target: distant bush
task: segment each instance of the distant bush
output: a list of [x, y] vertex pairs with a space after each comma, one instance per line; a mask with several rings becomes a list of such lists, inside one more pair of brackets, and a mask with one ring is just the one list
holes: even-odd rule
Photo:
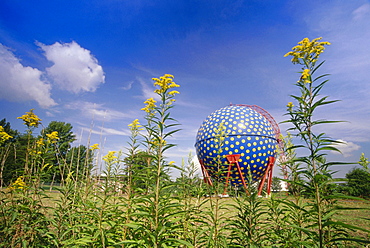
[[370, 173], [367, 171], [363, 169], [359, 168], [355, 168], [346, 174], [347, 181], [348, 180], [346, 185], [341, 187], [347, 195], [362, 197], [366, 198], [370, 198]]

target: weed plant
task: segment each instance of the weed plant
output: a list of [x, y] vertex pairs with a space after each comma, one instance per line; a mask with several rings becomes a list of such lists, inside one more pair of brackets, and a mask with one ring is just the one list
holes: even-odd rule
[[301, 140], [302, 144], [294, 145], [288, 148], [288, 150], [297, 149], [303, 149], [305, 156], [297, 157], [293, 157], [289, 162], [294, 164], [298, 162], [303, 164], [302, 168], [298, 173], [305, 179], [289, 181], [289, 183], [297, 186], [301, 188], [301, 194], [312, 199], [308, 201], [306, 206], [295, 208], [302, 211], [303, 223], [298, 227], [306, 236], [307, 241], [314, 246], [320, 247], [337, 246], [342, 245], [345, 241], [350, 239], [346, 230], [349, 226], [343, 223], [333, 221], [333, 217], [338, 209], [337, 199], [342, 196], [334, 194], [331, 190], [331, 185], [334, 181], [332, 177], [333, 173], [329, 168], [333, 165], [344, 164], [337, 162], [326, 162], [326, 151], [339, 151], [334, 145], [340, 143], [329, 137], [324, 133], [317, 133], [315, 128], [319, 125], [339, 122], [319, 119], [315, 119], [314, 115], [317, 108], [337, 102], [334, 100], [328, 100], [327, 96], [320, 96], [320, 92], [328, 81], [323, 79], [329, 75], [326, 74], [315, 77], [316, 72], [325, 62], [317, 63], [320, 55], [324, 50], [326, 45], [330, 45], [330, 42], [322, 42], [320, 37], [310, 41], [307, 37], [301, 41], [288, 53], [284, 56], [292, 56], [292, 63], [302, 65], [301, 76], [296, 85], [300, 91], [300, 95], [292, 95], [292, 98], [298, 102], [296, 108], [292, 102], [288, 103], [288, 115], [290, 119], [286, 121], [294, 126], [288, 130], [295, 132], [295, 136]]

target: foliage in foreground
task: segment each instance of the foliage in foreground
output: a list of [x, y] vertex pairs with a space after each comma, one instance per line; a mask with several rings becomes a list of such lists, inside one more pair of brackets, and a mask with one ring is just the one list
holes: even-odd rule
[[[86, 153], [86, 164], [80, 166], [59, 168], [67, 173], [61, 178], [62, 186], [58, 194], [45, 193], [40, 183], [45, 171], [48, 167], [38, 154], [33, 152], [37, 141], [28, 136], [28, 155], [24, 167], [24, 175], [20, 177], [5, 190], [1, 191], [0, 220], [0, 247], [351, 247], [355, 247], [358, 243], [369, 244], [368, 236], [354, 238], [349, 235], [358, 230], [366, 235], [370, 232], [355, 225], [346, 224], [337, 220], [337, 212], [347, 209], [338, 204], [339, 198], [344, 196], [330, 192], [331, 174], [329, 167], [333, 164], [325, 161], [325, 151], [334, 149], [331, 145], [334, 141], [323, 134], [314, 134], [312, 127], [329, 121], [316, 121], [311, 118], [316, 107], [332, 103], [324, 97], [317, 100], [318, 93], [327, 81], [314, 85], [322, 76], [313, 79], [312, 75], [316, 70], [315, 64], [325, 44], [314, 40], [304, 39], [292, 53], [294, 62], [302, 62], [304, 66], [301, 77], [297, 84], [302, 96], [293, 96], [298, 102], [298, 106], [295, 110], [292, 103], [288, 105], [289, 122], [293, 124], [292, 130], [303, 141], [303, 145], [292, 145], [287, 149], [306, 148], [309, 152], [309, 156], [294, 158], [286, 162], [298, 174], [288, 178], [305, 178], [305, 180], [289, 180], [290, 184], [296, 185], [295, 189], [301, 189], [305, 199], [297, 190], [292, 197], [277, 198], [273, 197], [266, 199], [258, 197], [254, 189], [250, 184], [246, 194], [232, 199], [223, 199], [216, 197], [222, 191], [222, 186], [216, 183], [206, 188], [196, 175], [194, 166], [191, 161], [181, 169], [182, 175], [175, 183], [169, 180], [168, 171], [176, 166], [165, 157], [165, 152], [175, 146], [169, 142], [169, 138], [178, 131], [176, 121], [171, 115], [177, 91], [173, 89], [180, 86], [173, 81], [174, 76], [166, 74], [162, 77], [153, 79], [157, 98], [148, 99], [144, 108], [146, 124], [142, 125], [136, 119], [130, 124], [131, 136], [127, 153], [111, 151], [102, 158], [105, 164], [103, 176], [93, 177], [86, 170], [90, 155]], [[21, 117], [28, 127], [28, 135], [41, 122], [32, 111]], [[46, 137], [49, 143], [42, 143], [49, 145], [55, 144], [58, 139], [57, 133], [50, 132]], [[98, 145], [92, 145], [91, 151], [99, 150]], [[304, 167], [296, 167], [293, 163], [300, 163]]]

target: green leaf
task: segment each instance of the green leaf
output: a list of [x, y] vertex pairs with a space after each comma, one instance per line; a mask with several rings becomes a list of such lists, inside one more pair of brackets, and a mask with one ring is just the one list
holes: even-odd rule
[[336, 238], [331, 240], [330, 241], [330, 242], [343, 241], [350, 241], [359, 243], [370, 244], [370, 241], [368, 240], [361, 239], [351, 238]]
[[324, 61], [323, 61], [313, 69], [311, 74], [314, 74], [316, 71], [317, 70], [326, 62]]
[[330, 75], [331, 74], [324, 74], [322, 75], [321, 75], [315, 78], [313, 81], [314, 82], [324, 77], [326, 77]]
[[181, 131], [181, 129], [175, 129], [177, 130], [173, 130], [169, 132], [164, 135], [164, 138], [166, 138], [170, 136], [173, 136], [171, 135], [177, 132]]
[[344, 227], [350, 229], [355, 230], [359, 230], [365, 232], [370, 233], [370, 230], [365, 229], [360, 227], [348, 224], [345, 223], [340, 221], [327, 221], [325, 224], [325, 226], [332, 226], [336, 225]]
[[174, 243], [186, 245], [186, 247], [194, 247], [192, 244], [184, 240], [172, 238], [166, 238], [166, 242], [169, 241], [176, 242]]

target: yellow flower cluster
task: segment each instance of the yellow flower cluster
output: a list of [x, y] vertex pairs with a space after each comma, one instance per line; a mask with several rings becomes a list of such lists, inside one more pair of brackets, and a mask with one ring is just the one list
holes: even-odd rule
[[52, 168], [53, 166], [53, 164], [50, 165], [49, 163], [46, 163], [42, 166], [41, 171], [44, 171], [45, 168], [50, 167], [48, 169]]
[[138, 131], [143, 130], [143, 129], [141, 125], [142, 124], [140, 124], [138, 119], [135, 119], [133, 122], [128, 125], [131, 131]]
[[304, 83], [308, 83], [312, 82], [310, 80], [310, 70], [308, 69], [304, 69], [306, 70], [303, 70], [301, 77], [300, 81], [301, 80], [305, 81], [304, 82]]
[[44, 140], [45, 139], [41, 138], [37, 140], [36, 143], [37, 147], [40, 147], [44, 145]]
[[32, 148], [31, 148], [27, 151], [29, 151], [29, 154], [33, 155], [37, 155], [42, 154], [42, 150], [41, 152], [40, 149], [44, 144], [44, 140], [45, 139], [41, 138], [37, 140], [36, 143], [36, 147]]
[[290, 101], [287, 105], [288, 110], [291, 110], [294, 106], [295, 105], [291, 102]]
[[114, 161], [114, 159], [117, 159], [117, 155], [116, 157], [115, 154], [117, 152], [113, 151], [109, 151], [107, 155], [103, 156], [103, 160], [109, 163], [110, 162]]
[[174, 96], [176, 94], [180, 94], [178, 91], [174, 90], [172, 92], [171, 90], [168, 94], [171, 96]]
[[46, 135], [47, 137], [49, 142], [53, 143], [57, 143], [55, 142], [59, 139], [58, 134], [58, 132], [56, 131], [51, 132], [53, 133], [47, 134]]
[[[165, 75], [159, 78], [152, 78], [155, 82], [154, 81], [154, 86], [159, 86], [159, 89], [156, 89], [154, 92], [158, 94], [166, 93], [168, 90], [169, 89], [177, 87], [180, 87], [180, 85], [176, 84], [173, 80], [174, 76], [170, 74], [165, 74]], [[179, 94], [179, 92], [174, 90], [168, 93], [171, 97], [172, 96], [176, 94]]]
[[24, 188], [25, 190], [26, 184], [23, 180], [23, 178], [25, 177], [21, 176], [19, 177], [18, 177], [14, 183], [9, 187], [10, 190], [19, 189], [23, 190]]
[[67, 183], [69, 183], [73, 180], [73, 176], [72, 178], [74, 171], [70, 171], [67, 175], [66, 180]]
[[158, 140], [154, 140], [150, 142], [153, 147], [158, 147], [160, 144], [162, 147], [165, 146], [167, 143], [168, 142], [164, 139], [160, 138], [159, 142]]
[[0, 144], [1, 144], [8, 140], [9, 139], [13, 138], [12, 136], [5, 132], [3, 126], [0, 126]]
[[302, 73], [302, 79], [307, 79], [310, 75], [310, 70], [309, 69], [305, 69]]
[[303, 64], [305, 63], [301, 60], [304, 60], [309, 63], [315, 63], [317, 60], [319, 56], [323, 52], [325, 48], [324, 46], [326, 45], [330, 45], [330, 43], [328, 42], [321, 42], [319, 41], [323, 38], [321, 37], [314, 39], [311, 41], [307, 38], [305, 38], [301, 41], [297, 43], [299, 44], [291, 49], [293, 50], [284, 55], [284, 57], [291, 56], [293, 57], [291, 61], [295, 64]]
[[25, 125], [27, 125], [27, 127], [38, 127], [42, 120], [35, 114], [33, 112], [34, 109], [31, 109], [30, 112], [26, 112], [26, 114], [21, 116], [22, 117], [17, 117], [17, 119], [21, 119], [23, 120]]
[[94, 144], [90, 146], [90, 149], [94, 151], [95, 150], [100, 149], [98, 144]]
[[147, 113], [151, 113], [154, 109], [157, 106], [155, 105], [156, 101], [152, 98], [150, 98], [145, 101], [143, 102], [147, 105], [145, 107], [140, 110], [143, 110], [147, 112]]

